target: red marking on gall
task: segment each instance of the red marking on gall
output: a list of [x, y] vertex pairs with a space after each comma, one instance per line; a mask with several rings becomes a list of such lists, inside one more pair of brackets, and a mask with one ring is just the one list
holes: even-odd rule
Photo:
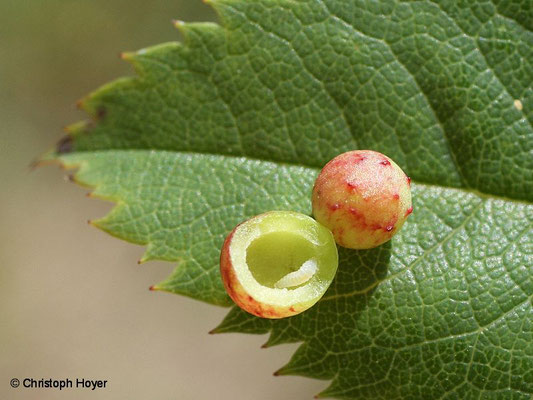
[[394, 194], [393, 197], [395, 200], [399, 200], [400, 197], [399, 194]]
[[393, 225], [389, 225], [385, 227], [385, 231], [389, 232], [393, 230], [394, 228], [394, 226]]
[[340, 227], [333, 229], [333, 234], [338, 237], [340, 238], [341, 237], [344, 235], [344, 228]]
[[358, 186], [358, 185], [352, 182], [348, 181], [346, 181], [346, 184], [350, 191], [351, 190], [356, 190]]
[[341, 206], [341, 205], [337, 203], [333, 204], [328, 204], [328, 207], [332, 212], [337, 210], [342, 207]]
[[292, 305], [289, 309], [289, 311], [294, 312], [295, 312], [295, 310], [293, 306]]
[[405, 216], [406, 216], [410, 215], [413, 211], [413, 207], [412, 206], [406, 210]]
[[389, 166], [391, 165], [390, 162], [391, 161], [385, 160], [384, 160], [380, 162], [380, 164], [385, 166]]
[[408, 176], [406, 176], [407, 182], [410, 187], [411, 182], [411, 178]]
[[350, 207], [348, 210], [350, 214], [351, 214], [357, 217], [361, 217], [362, 215], [363, 214], [356, 209], [357, 208]]
[[369, 225], [365, 216], [364, 213], [356, 209], [357, 208], [350, 207], [348, 210], [351, 215], [353, 215], [353, 216], [355, 220], [353, 226], [357, 229], [355, 230], [364, 229], [375, 229], [373, 230], [381, 229], [381, 226], [379, 224], [373, 225]]
[[346, 160], [342, 159], [335, 159], [335, 158], [328, 162], [324, 168], [332, 169], [339, 168], [348, 164]]

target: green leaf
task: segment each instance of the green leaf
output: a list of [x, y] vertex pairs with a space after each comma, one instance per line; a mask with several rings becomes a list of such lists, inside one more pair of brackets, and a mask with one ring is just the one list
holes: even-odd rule
[[310, 192], [315, 176], [326, 161], [343, 151], [366, 148], [381, 151], [395, 160], [413, 179], [414, 212], [399, 234], [384, 246], [368, 251], [342, 250], [339, 271], [332, 287], [315, 307], [298, 316], [282, 320], [261, 320], [234, 308], [215, 332], [271, 333], [267, 346], [290, 342], [303, 342], [288, 364], [277, 372], [333, 380], [321, 396], [348, 398], [530, 399], [533, 392], [533, 88], [533, 9], [521, 0], [418, 1], [320, 0], [218, 0], [213, 3], [222, 25], [175, 23], [185, 37], [185, 44], [170, 43], [124, 55], [134, 66], [139, 76], [114, 81], [80, 102], [93, 120], [69, 127], [70, 134], [43, 160], [56, 160], [71, 168], [80, 167], [74, 179], [95, 189], [93, 195], [118, 203], [109, 215], [92, 223], [113, 235], [148, 247], [143, 260], [160, 259], [179, 263], [171, 277], [153, 287], [221, 305], [230, 305], [218, 272], [219, 251], [224, 238], [237, 223], [255, 214], [276, 209], [310, 213]]

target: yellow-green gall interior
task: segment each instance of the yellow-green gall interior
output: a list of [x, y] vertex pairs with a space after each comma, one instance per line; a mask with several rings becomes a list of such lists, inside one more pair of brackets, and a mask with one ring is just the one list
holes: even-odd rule
[[[313, 244], [300, 235], [290, 232], [279, 231], [273, 232], [260, 236], [251, 243], [247, 249], [246, 261], [251, 272], [257, 282], [264, 286], [274, 288], [276, 283], [289, 274], [296, 272], [301, 268], [303, 264], [310, 260], [315, 256], [315, 252]], [[288, 290], [299, 285], [287, 286]], [[300, 284], [304, 284], [308, 279], [301, 282]]]
[[225, 287], [232, 299], [243, 309], [255, 315], [268, 318], [280, 318], [296, 314], [310, 307], [320, 299], [334, 278], [338, 263], [337, 248], [332, 233], [314, 219], [304, 214], [288, 211], [271, 211], [252, 218], [237, 226], [226, 239], [221, 256], [221, 272]]

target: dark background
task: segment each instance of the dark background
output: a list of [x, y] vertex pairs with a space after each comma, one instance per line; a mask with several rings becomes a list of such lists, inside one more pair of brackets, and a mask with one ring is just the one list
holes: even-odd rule
[[[86, 117], [74, 107], [77, 100], [111, 79], [134, 73], [129, 65], [118, 58], [118, 53], [180, 39], [170, 21], [174, 18], [188, 21], [216, 20], [214, 13], [199, 0], [0, 0], [0, 181], [2, 188], [0, 199], [0, 399], [230, 399], [234, 400], [289, 399], [310, 399], [328, 383], [295, 377], [273, 377], [272, 373], [286, 362], [297, 345], [286, 345], [263, 351], [259, 347], [267, 337], [231, 334], [210, 336], [206, 333], [220, 322], [227, 310], [169, 294], [148, 292], [148, 287], [167, 276], [174, 266], [170, 263], [152, 262], [139, 266], [136, 262], [144, 248], [120, 241], [87, 225], [86, 220], [103, 216], [111, 207], [110, 203], [85, 198], [85, 191], [63, 179], [66, 174], [55, 167], [44, 167], [30, 173], [29, 163], [38, 155], [48, 149], [63, 135], [62, 127]], [[71, 378], [108, 379], [108, 388], [96, 390], [12, 389], [8, 381], [14, 378]]]

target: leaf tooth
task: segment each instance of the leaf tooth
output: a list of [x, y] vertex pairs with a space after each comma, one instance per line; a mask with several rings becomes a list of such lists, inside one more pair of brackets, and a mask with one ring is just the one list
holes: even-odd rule
[[275, 376], [280, 376], [291, 375], [291, 374], [290, 370], [287, 370], [286, 366], [284, 366], [277, 370], [272, 374]]
[[249, 318], [249, 315], [245, 312], [235, 305], [228, 313], [221, 323], [217, 327], [213, 329], [213, 333], [236, 333], [263, 334], [268, 333], [272, 327], [272, 321], [267, 319], [255, 318]]
[[142, 256], [137, 262], [140, 265], [146, 263], [146, 262], [154, 260], [155, 258], [152, 257], [145, 252]]
[[[125, 231], [129, 232], [128, 241], [135, 244], [147, 246], [149, 242], [141, 235], [136, 232], [132, 232], [127, 225], [124, 224], [124, 216], [130, 214], [126, 211], [127, 206], [121, 199], [115, 198], [108, 194], [101, 192], [96, 189], [92, 194], [101, 199], [111, 201], [116, 203], [109, 213], [102, 217], [92, 221], [91, 225], [92, 225], [104, 231], [114, 237], [121, 238]], [[120, 226], [120, 230], [116, 228]]]
[[[181, 58], [183, 62], [187, 62], [187, 68], [206, 73], [211, 73], [210, 63], [200, 62], [200, 59], [211, 59], [215, 62], [222, 59], [227, 56], [227, 48], [225, 44], [226, 40], [226, 32], [224, 28], [217, 23], [207, 22], [196, 22], [190, 23], [180, 22], [174, 25], [179, 31], [183, 39], [184, 43], [182, 47], [183, 54]], [[191, 52], [195, 53], [195, 57], [190, 57]]]
[[164, 256], [158, 253], [158, 245], [153, 241], [151, 241], [146, 244], [146, 250], [138, 261], [138, 264], [143, 264], [149, 261], [157, 261], [155, 260], [161, 261], [176, 262], [180, 263], [183, 262], [183, 258], [177, 258], [173, 255], [168, 257], [164, 257]]
[[149, 288], [150, 291], [159, 291], [162, 289], [156, 284], [152, 285]]
[[138, 53], [145, 49], [140, 49], [142, 50], [132, 51], [124, 51], [119, 54], [120, 59], [125, 61], [129, 63], [131, 65], [138, 76], [141, 77], [145, 75], [146, 71], [145, 69], [139, 61], [139, 55]]
[[278, 344], [274, 339], [273, 341], [274, 335], [272, 330], [267, 340], [261, 347], [262, 348], [269, 348], [274, 346]]
[[131, 62], [134, 60], [136, 52], [130, 51], [124, 51], [119, 54], [120, 59], [125, 60], [123, 61]]
[[208, 4], [214, 8], [221, 6], [229, 6], [233, 4], [238, 4], [242, 3], [242, 0], [202, 0], [207, 4]]
[[141, 50], [133, 51], [123, 51], [119, 53], [119, 58], [124, 61], [125, 61], [130, 64], [133, 68], [136, 74], [140, 77], [144, 76], [146, 72], [142, 65], [139, 62], [138, 52], [143, 50], [142, 48]]
[[331, 398], [333, 397], [340, 398], [344, 397], [338, 392], [343, 388], [339, 383], [338, 376], [338, 374], [337, 374], [326, 388], [314, 396], [316, 399], [323, 398]]
[[334, 371], [322, 371], [320, 372], [311, 368], [309, 360], [313, 359], [305, 356], [306, 350], [308, 347], [308, 343], [303, 343], [292, 356], [289, 362], [274, 372], [274, 376], [283, 376], [288, 375], [301, 376], [318, 379], [331, 379], [334, 375]]
[[216, 328], [211, 329], [208, 333], [212, 335], [213, 334], [225, 333], [223, 332], [225, 331], [221, 331], [217, 328], [219, 327], [214, 327]]
[[[192, 38], [191, 34], [192, 35], [198, 35], [202, 36], [207, 35], [211, 36], [213, 33], [220, 34], [224, 32], [224, 30], [219, 24], [212, 22], [186, 22], [179, 20], [174, 20], [173, 24], [178, 31], [183, 35], [184, 39], [188, 40]], [[185, 43], [188, 44], [187, 40]]]
[[175, 28], [179, 30], [181, 34], [185, 37], [186, 33], [187, 35], [187, 30], [185, 26], [186, 24], [186, 22], [182, 20], [174, 19], [172, 22]]
[[91, 125], [90, 121], [86, 120], [84, 120], [71, 124], [64, 127], [64, 131], [70, 136], [72, 137], [81, 133], [85, 132], [89, 129], [90, 129]]
[[[86, 163], [82, 163], [78, 165], [72, 165], [65, 163], [66, 169], [78, 168], [78, 170], [72, 175], [71, 180], [80, 186], [92, 190], [87, 195], [88, 197], [95, 198], [101, 200], [117, 203], [110, 212], [112, 212], [118, 207], [121, 202], [121, 200], [115, 195], [105, 192], [103, 185], [86, 178], [89, 167]], [[107, 218], [107, 216], [93, 221], [94, 223], [98, 223]]]
[[61, 155], [70, 153], [74, 151], [74, 140], [76, 136], [85, 133], [89, 132], [93, 125], [93, 121], [83, 120], [71, 124], [64, 127], [63, 130], [65, 131], [66, 135], [61, 138], [56, 144], [55, 149], [44, 154], [39, 158], [38, 162], [50, 160], [50, 161], [56, 158]]
[[287, 334], [287, 330], [280, 327], [282, 329], [275, 329], [279, 326], [276, 324], [274, 324], [271, 331], [268, 339], [263, 346], [266, 348], [272, 347], [283, 344], [301, 342], [303, 341], [301, 339], [297, 339], [291, 338]]
[[[332, 380], [329, 386], [314, 397], [318, 399], [323, 398], [352, 399], [364, 399], [403, 398], [397, 390], [391, 383], [387, 381], [379, 382], [367, 385], [363, 384], [350, 387], [345, 380], [338, 380], [338, 373]], [[385, 396], [382, 395], [386, 392]]]
[[336, 390], [329, 390], [331, 389], [333, 385], [330, 385], [324, 390], [320, 392], [314, 396], [315, 399], [326, 398], [331, 398], [335, 397], [338, 398], [342, 398]]
[[323, 349], [318, 350], [308, 342], [304, 342], [296, 351], [292, 356], [289, 362], [277, 371], [276, 370], [277, 375], [295, 375], [318, 379], [333, 379], [338, 369], [337, 361], [332, 355], [331, 357], [324, 353]]
[[81, 166], [77, 163], [69, 163], [64, 160], [58, 156], [57, 148], [51, 149], [46, 152], [40, 156], [35, 160], [31, 162], [30, 167], [32, 169], [47, 165], [53, 165], [57, 166], [63, 170], [75, 169]]
[[232, 4], [237, 4], [241, 3], [241, 0], [202, 0], [207, 4], [211, 6], [215, 12], [222, 23], [222, 25], [226, 27], [230, 25], [230, 21], [227, 14], [231, 12], [231, 8]]
[[[153, 290], [163, 291], [169, 293], [183, 295], [192, 298], [196, 298], [191, 293], [189, 286], [187, 281], [183, 279], [183, 275], [187, 273], [186, 269], [187, 265], [183, 264], [174, 269], [169, 278], [153, 286]], [[227, 295], [222, 297], [217, 295], [216, 292], [213, 296], [214, 291], [212, 290], [206, 293], [211, 293], [212, 296], [206, 295], [207, 301], [211, 304], [226, 307], [232, 302]]]
[[183, 49], [183, 44], [176, 41], [169, 42], [163, 43], [145, 48], [140, 49], [136, 51], [122, 53], [127, 61], [132, 63], [132, 64], [136, 70], [141, 76], [145, 74], [148, 68], [145, 68], [145, 63], [149, 63], [152, 67], [155, 61], [163, 60], [168, 61], [169, 57], [174, 55], [176, 51], [179, 51]]
[[78, 107], [89, 114], [93, 121], [100, 121], [107, 116], [108, 111], [111, 107], [107, 99], [111, 98], [122, 91], [126, 91], [136, 85], [139, 78], [137, 77], [122, 77], [102, 86], [77, 102]]
[[283, 344], [299, 342], [301, 342], [301, 340], [291, 340], [287, 337], [282, 334], [286, 330], [282, 330], [276, 329], [277, 325], [278, 324], [273, 324], [270, 333], [268, 340], [262, 345], [262, 348], [268, 348]]

